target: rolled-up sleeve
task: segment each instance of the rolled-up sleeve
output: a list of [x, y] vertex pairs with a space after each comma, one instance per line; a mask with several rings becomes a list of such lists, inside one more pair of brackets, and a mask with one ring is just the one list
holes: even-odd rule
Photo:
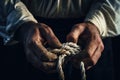
[[0, 37], [1, 35], [4, 39], [4, 42], [5, 44], [9, 42], [13, 38], [16, 31], [20, 26], [22, 24], [29, 21], [33, 21], [33, 22], [37, 23], [37, 21], [28, 10], [24, 4], [19, 0], [1, 0], [1, 4], [0, 5], [2, 8], [0, 8], [1, 9], [3, 10], [0, 10], [3, 14], [0, 15], [1, 16], [0, 21], [1, 22], [5, 23], [2, 25], [0, 23]]
[[86, 17], [85, 21], [88, 21], [96, 25], [99, 31], [100, 31], [100, 35], [103, 37], [107, 37], [110, 36], [108, 37], [112, 36], [111, 37], [115, 36], [120, 35], [120, 0], [96, 0], [95, 4], [94, 2], [93, 5], [90, 10]]

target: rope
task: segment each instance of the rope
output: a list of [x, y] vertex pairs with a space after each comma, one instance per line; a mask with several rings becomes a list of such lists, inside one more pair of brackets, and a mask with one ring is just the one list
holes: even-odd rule
[[[68, 43], [63, 43], [62, 47], [60, 48], [62, 49], [52, 49], [51, 52], [58, 53], [58, 54], [61, 53], [63, 53], [59, 55], [58, 60], [57, 66], [57, 70], [59, 74], [59, 79], [61, 80], [65, 80], [65, 77], [63, 69], [63, 65], [66, 65], [64, 64], [68, 62], [66, 61], [70, 61], [67, 59], [71, 59], [71, 57], [77, 54], [80, 54], [81, 50], [79, 46], [77, 44], [70, 42], [66, 42]], [[81, 80], [86, 80], [86, 76], [85, 71], [84, 64], [81, 60], [80, 64], [81, 76], [82, 76]]]
[[81, 74], [82, 77], [81, 80], [86, 80], [86, 77], [84, 64], [81, 60], [80, 64]]

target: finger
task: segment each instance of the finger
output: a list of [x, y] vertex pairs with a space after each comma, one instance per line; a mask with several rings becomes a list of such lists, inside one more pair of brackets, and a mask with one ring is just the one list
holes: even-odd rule
[[[56, 55], [47, 51], [47, 50], [43, 45], [41, 39], [42, 41], [42, 36], [41, 36], [38, 28], [36, 27], [35, 27], [31, 30], [30, 34], [29, 34], [26, 42], [29, 43], [24, 47], [27, 47], [31, 49], [34, 53], [36, 55], [41, 59], [43, 60], [47, 60], [52, 61], [56, 59], [58, 57]], [[34, 34], [33, 35], [33, 33], [34, 33]]]
[[93, 55], [88, 58], [83, 59], [83, 61], [85, 64], [85, 66], [87, 70], [97, 63], [97, 62], [99, 59], [104, 48], [103, 43], [100, 43], [94, 52]]
[[58, 39], [55, 35], [50, 27], [42, 23], [41, 22], [41, 26], [40, 31], [41, 33], [45, 38], [50, 46], [56, 48], [60, 48], [62, 45]]
[[49, 72], [54, 72], [55, 71], [55, 67], [56, 63], [54, 62], [44, 62], [42, 61], [30, 51], [29, 52], [28, 50], [26, 55], [29, 62], [35, 67], [43, 71], [48, 73]]
[[94, 66], [96, 64], [99, 59], [104, 48], [103, 44], [101, 43], [97, 48], [91, 58], [93, 62]]
[[55, 61], [57, 59], [57, 55], [48, 51], [40, 42], [39, 44], [37, 43], [38, 44], [34, 43], [32, 45], [31, 43], [31, 48], [30, 48], [34, 53], [34, 54], [38, 56], [39, 58], [40, 59], [44, 61]]
[[100, 45], [104, 46], [101, 44], [103, 44], [99, 34], [96, 34], [92, 36], [90, 43], [88, 46], [88, 50], [87, 50], [90, 56], [92, 56], [95, 52], [95, 51], [99, 46]]
[[86, 24], [82, 23], [83, 24], [79, 24], [75, 25], [71, 31], [67, 36], [67, 41], [72, 42], [73, 42], [77, 43], [78, 41], [79, 35], [82, 34], [82, 33], [85, 29]]
[[91, 39], [92, 40], [88, 42], [90, 42], [87, 47], [86, 50], [89, 56], [88, 57], [88, 58], [83, 59], [83, 61], [85, 64], [86, 69], [88, 69], [92, 67], [95, 63], [94, 58], [93, 60], [93, 56], [98, 49], [99, 43], [100, 45], [99, 37], [95, 35], [93, 35]]
[[92, 57], [84, 59], [83, 60], [83, 61], [85, 65], [85, 69], [87, 70], [91, 68], [92, 66], [96, 64], [101, 55], [101, 53], [98, 48], [95, 52], [95, 53]]
[[87, 49], [86, 50], [90, 57], [91, 56], [92, 56], [97, 48], [99, 44], [97, 42], [95, 39], [92, 39], [87, 47]]

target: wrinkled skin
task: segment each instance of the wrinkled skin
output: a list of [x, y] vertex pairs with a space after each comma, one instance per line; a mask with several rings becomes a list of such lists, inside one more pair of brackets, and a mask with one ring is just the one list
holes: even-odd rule
[[84, 62], [86, 70], [87, 69], [88, 69], [92, 67], [92, 66], [96, 64], [99, 59], [104, 48], [103, 42], [102, 41], [98, 30], [96, 26], [93, 24], [89, 22], [84, 22], [86, 23], [81, 23], [77, 24], [73, 27], [71, 31], [67, 36], [67, 41], [74, 42], [78, 44], [83, 47], [83, 52], [81, 53], [84, 53], [84, 58], [80, 59], [80, 57], [79, 59], [80, 55], [76, 55], [73, 60], [73, 62], [76, 68], [77, 67], [79, 66], [79, 62], [82, 60]]
[[56, 64], [57, 54], [49, 52], [45, 47], [45, 44], [48, 44], [50, 47], [55, 48], [61, 48], [62, 44], [60, 42], [54, 34], [50, 27], [42, 23], [27, 22], [23, 24], [22, 24], [18, 32], [19, 38], [19, 40], [23, 42], [24, 46], [27, 59], [31, 64], [32, 62], [32, 65], [45, 72], [54, 72], [54, 71]]
[[[18, 33], [19, 39], [19, 40], [23, 42], [27, 59], [33, 66], [37, 68], [42, 70], [43, 71], [48, 73], [55, 72], [57, 59], [58, 58], [57, 54], [53, 52], [49, 52], [46, 48], [45, 45], [48, 44], [50, 48], [55, 48], [60, 49], [62, 45], [55, 35], [52, 30], [49, 26], [42, 23], [27, 22], [23, 24], [22, 24], [20, 28], [17, 33]], [[97, 63], [98, 59], [99, 59], [104, 48], [104, 46], [101, 39], [99, 32], [97, 28], [94, 24], [90, 23], [79, 23], [81, 24], [76, 24], [71, 31], [67, 36], [67, 41], [69, 42], [73, 42], [79, 44], [83, 49], [82, 54], [83, 52], [83, 56], [79, 55], [74, 56], [72, 60], [73, 64], [77, 69], [79, 66], [80, 61], [83, 61], [85, 64], [85, 68], [88, 69]], [[65, 52], [63, 51], [64, 52], [60, 54], [62, 54]]]

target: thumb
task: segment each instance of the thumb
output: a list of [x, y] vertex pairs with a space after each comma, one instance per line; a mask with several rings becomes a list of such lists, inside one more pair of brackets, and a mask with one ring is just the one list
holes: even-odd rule
[[85, 23], [79, 23], [81, 24], [77, 24], [72, 28], [71, 32], [67, 35], [67, 40], [68, 42], [72, 42], [77, 43], [78, 41], [79, 36], [84, 32], [86, 25]]

